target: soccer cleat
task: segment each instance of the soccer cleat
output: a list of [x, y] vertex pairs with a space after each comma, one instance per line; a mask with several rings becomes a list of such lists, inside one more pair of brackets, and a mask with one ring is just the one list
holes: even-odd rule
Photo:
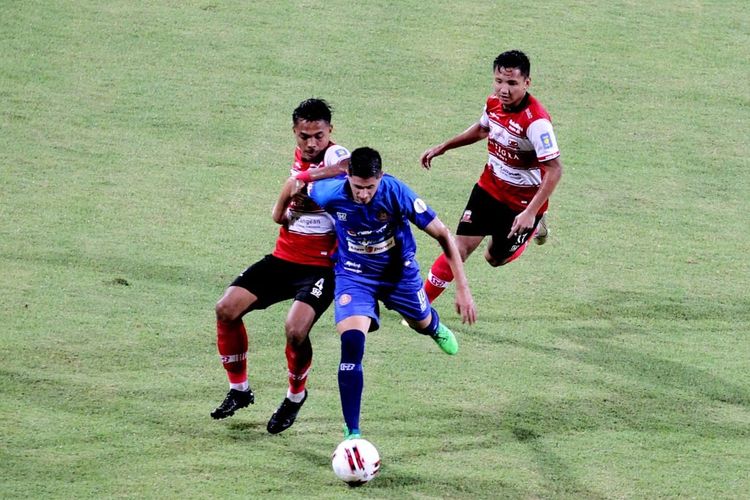
[[306, 389], [304, 396], [301, 402], [297, 403], [293, 402], [288, 398], [285, 399], [273, 414], [269, 420], [267, 426], [267, 431], [272, 434], [277, 434], [287, 429], [293, 425], [300, 409], [306, 400], [309, 392]]
[[538, 245], [542, 245], [546, 243], [549, 234], [549, 230], [547, 224], [547, 213], [545, 212], [542, 216], [537, 225], [536, 231], [533, 237], [534, 242]]
[[241, 391], [234, 389], [230, 389], [222, 403], [210, 414], [213, 419], [223, 419], [231, 416], [238, 410], [246, 407], [250, 404], [254, 404], [254, 395], [251, 389], [248, 388], [248, 391]]
[[431, 336], [431, 337], [446, 354], [455, 355], [458, 351], [458, 343], [455, 336], [451, 330], [441, 323], [439, 323], [438, 328], [435, 334]]
[[343, 428], [344, 438], [346, 440], [353, 439], [357, 439], [361, 438], [361, 432], [358, 430], [353, 431], [355, 432], [350, 432], [346, 424], [343, 424]]

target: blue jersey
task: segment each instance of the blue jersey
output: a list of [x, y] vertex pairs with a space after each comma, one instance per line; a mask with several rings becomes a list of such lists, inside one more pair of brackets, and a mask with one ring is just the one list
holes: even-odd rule
[[316, 181], [310, 185], [309, 195], [314, 201], [334, 218], [338, 243], [336, 273], [351, 274], [377, 281], [397, 282], [406, 275], [420, 274], [416, 258], [416, 245], [409, 222], [423, 230], [436, 216], [435, 212], [404, 183], [391, 175], [385, 173], [372, 200], [366, 204], [356, 203], [352, 196], [348, 180], [341, 177]]

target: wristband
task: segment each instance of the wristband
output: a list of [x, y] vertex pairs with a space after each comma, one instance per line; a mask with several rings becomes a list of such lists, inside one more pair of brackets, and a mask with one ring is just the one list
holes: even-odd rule
[[298, 172], [295, 174], [295, 178], [300, 181], [306, 183], [308, 183], [312, 181], [311, 172], [308, 170], [302, 172]]

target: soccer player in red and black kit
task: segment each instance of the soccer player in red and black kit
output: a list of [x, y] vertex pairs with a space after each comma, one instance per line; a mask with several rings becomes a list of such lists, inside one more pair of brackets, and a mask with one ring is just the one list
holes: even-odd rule
[[[450, 150], [487, 139], [488, 159], [480, 179], [473, 189], [456, 231], [456, 243], [464, 262], [487, 235], [491, 237], [485, 253], [485, 259], [494, 267], [504, 265], [518, 258], [526, 248], [531, 236], [541, 245], [548, 235], [544, 217], [550, 197], [562, 176], [562, 165], [559, 159], [560, 154], [549, 115], [543, 106], [527, 91], [530, 84], [530, 61], [522, 51], [512, 50], [500, 54], [494, 61], [493, 93], [488, 97], [480, 119], [460, 134], [423, 152], [420, 161], [424, 168], [430, 169], [432, 159]], [[445, 255], [441, 255], [433, 264], [425, 282], [425, 290], [431, 303], [439, 296], [454, 278]]]
[[[298, 195], [287, 205], [280, 206], [278, 201], [273, 211], [274, 220], [281, 224], [274, 251], [249, 267], [232, 282], [216, 305], [218, 351], [229, 380], [230, 389], [224, 400], [210, 415], [215, 419], [223, 419], [254, 402], [254, 395], [248, 383], [247, 364], [248, 338], [242, 318], [249, 311], [261, 309], [282, 301], [294, 299], [285, 321], [286, 351], [289, 387], [285, 399], [268, 421], [267, 430], [273, 434], [281, 432], [293, 424], [301, 407], [307, 398], [306, 382], [313, 354], [309, 333], [313, 325], [331, 303], [334, 291], [332, 254], [335, 248], [336, 237], [333, 218], [321, 209], [305, 195]], [[308, 169], [316, 169], [323, 166], [326, 151], [335, 144], [331, 141], [331, 108], [324, 100], [311, 98], [302, 102], [292, 113], [293, 129], [297, 144], [292, 174], [305, 172], [307, 182], [311, 175]], [[338, 147], [336, 151], [348, 156], [348, 150]], [[338, 162], [328, 168], [337, 168]]]

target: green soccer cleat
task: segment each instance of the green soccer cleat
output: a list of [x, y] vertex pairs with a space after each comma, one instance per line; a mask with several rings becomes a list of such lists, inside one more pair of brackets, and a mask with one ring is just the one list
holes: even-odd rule
[[458, 343], [454, 334], [451, 330], [441, 323], [439, 323], [437, 331], [431, 338], [436, 342], [443, 352], [449, 355], [455, 355], [458, 351]]
[[344, 439], [346, 440], [353, 439], [357, 439], [361, 438], [361, 434], [358, 430], [354, 432], [350, 432], [346, 424], [343, 424]]

